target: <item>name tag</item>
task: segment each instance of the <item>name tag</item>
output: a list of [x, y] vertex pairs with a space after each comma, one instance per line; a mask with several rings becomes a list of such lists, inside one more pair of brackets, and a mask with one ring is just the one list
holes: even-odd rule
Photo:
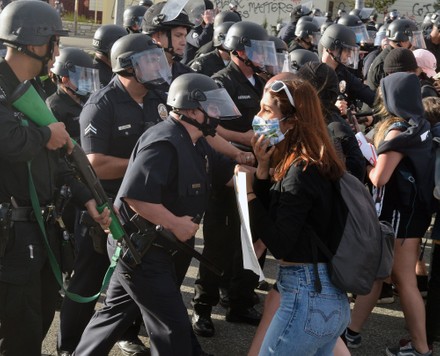
[[201, 184], [199, 183], [195, 183], [194, 185], [193, 183], [191, 187], [194, 189], [200, 189], [201, 188]]
[[125, 130], [131, 128], [131, 124], [126, 124], [128, 125], [119, 126], [118, 129], [120, 131]]

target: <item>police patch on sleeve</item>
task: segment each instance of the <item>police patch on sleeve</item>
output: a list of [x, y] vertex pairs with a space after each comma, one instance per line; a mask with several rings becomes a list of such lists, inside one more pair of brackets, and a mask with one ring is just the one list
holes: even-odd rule
[[168, 110], [165, 104], [161, 103], [160, 103], [157, 108], [158, 109], [158, 113], [160, 117], [162, 120], [166, 120], [168, 116]]
[[192, 38], [196, 38], [200, 35], [198, 33], [194, 31], [192, 34]]

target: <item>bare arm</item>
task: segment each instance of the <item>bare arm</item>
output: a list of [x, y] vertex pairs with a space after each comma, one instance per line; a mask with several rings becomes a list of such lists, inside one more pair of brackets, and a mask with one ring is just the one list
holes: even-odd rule
[[[373, 185], [377, 187], [381, 187], [387, 183], [398, 164], [402, 159], [404, 155], [398, 152], [393, 151], [389, 151], [378, 156], [376, 165], [374, 167], [370, 166], [367, 170], [369, 178]], [[402, 132], [395, 130], [391, 130], [384, 139], [388, 141], [397, 136]]]
[[246, 152], [242, 151], [236, 147], [219, 135], [215, 135], [214, 137], [210, 136], [206, 137], [207, 140], [211, 147], [218, 152], [236, 161], [241, 164], [253, 165], [255, 163], [255, 159], [254, 155], [250, 152]]
[[126, 198], [124, 199], [132, 210], [153, 224], [157, 225], [161, 225], [166, 229], [170, 230], [180, 241], [184, 242], [196, 235], [199, 225], [193, 222], [192, 217], [188, 216], [178, 217], [176, 216], [161, 204], [150, 203], [133, 199]]
[[123, 177], [127, 168], [129, 160], [124, 158], [120, 158], [103, 154], [97, 153], [93, 153], [87, 155], [87, 156], [95, 171], [99, 179], [103, 179], [107, 180], [114, 179], [118, 179]]
[[246, 146], [251, 146], [251, 138], [252, 138], [254, 134], [253, 129], [243, 133], [229, 130], [228, 130], [218, 125], [217, 129], [217, 133], [225, 139], [225, 140], [242, 144]]

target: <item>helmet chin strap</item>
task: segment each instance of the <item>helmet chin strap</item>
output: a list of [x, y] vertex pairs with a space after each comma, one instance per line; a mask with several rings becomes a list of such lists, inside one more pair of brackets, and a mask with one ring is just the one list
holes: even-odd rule
[[195, 127], [200, 130], [205, 137], [210, 136], [214, 137], [216, 134], [216, 129], [218, 125], [218, 119], [210, 117], [205, 111], [199, 108], [198, 108], [204, 115], [204, 119], [203, 123], [200, 123], [196, 120], [180, 113], [179, 114], [179, 119]]
[[177, 54], [174, 50], [172, 42], [171, 29], [166, 31], [167, 35], [168, 43], [168, 47], [163, 49], [165, 50], [164, 51], [170, 54], [171, 54], [173, 60], [176, 61], [181, 61], [183, 57], [182, 55]]
[[342, 65], [345, 65], [341, 62], [340, 58], [340, 57], [341, 56], [337, 57], [332, 53], [331, 53], [329, 49], [326, 49], [327, 52], [331, 57], [334, 61]]
[[241, 61], [246, 65], [252, 68], [253, 72], [256, 74], [262, 73], [271, 76], [271, 74], [263, 70], [255, 65], [252, 61], [247, 58], [245, 59], [239, 55], [237, 51], [233, 51], [232, 54], [234, 55]]

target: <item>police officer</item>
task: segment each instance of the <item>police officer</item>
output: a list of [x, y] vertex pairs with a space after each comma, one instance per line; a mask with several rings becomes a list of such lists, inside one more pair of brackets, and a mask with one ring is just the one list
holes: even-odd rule
[[[277, 64], [275, 47], [263, 27], [253, 22], [242, 21], [233, 24], [228, 31], [223, 46], [231, 51], [231, 61], [226, 68], [220, 71], [212, 77], [220, 86], [225, 88], [241, 112], [242, 117], [237, 120], [221, 122], [217, 132], [229, 141], [237, 142], [248, 147], [253, 133], [251, 124], [255, 114], [259, 111], [259, 105], [265, 82], [258, 74], [266, 63], [257, 54], [262, 53], [263, 47], [267, 49], [265, 58], [274, 58]], [[234, 190], [225, 187], [219, 187], [211, 194], [203, 224], [204, 244], [203, 255], [220, 265], [226, 270], [232, 270], [229, 283], [226, 287], [229, 292], [230, 303], [226, 316], [226, 320], [232, 322], [243, 322], [255, 325], [259, 323], [261, 315], [255, 308], [254, 290], [258, 283], [258, 278], [253, 272], [243, 269], [242, 255], [240, 241], [240, 223]], [[218, 303], [221, 280], [202, 265], [199, 268], [199, 275], [195, 283], [195, 294], [193, 300], [194, 311], [192, 320], [194, 332], [198, 335], [208, 337], [213, 336], [215, 331], [211, 316], [212, 307]]]
[[310, 8], [305, 5], [297, 5], [292, 11], [290, 15], [291, 21], [292, 22], [288, 25], [283, 27], [278, 34], [278, 35], [282, 40], [288, 44], [295, 38], [295, 29], [298, 22], [301, 17], [310, 15], [312, 11]]
[[[21, 83], [47, 72], [47, 66], [58, 53], [59, 36], [66, 35], [60, 18], [56, 11], [45, 2], [33, 1], [13, 1], [0, 13], [0, 38], [7, 47], [6, 59], [0, 59], [0, 137], [2, 144], [0, 155], [0, 209], [2, 216], [2, 230], [0, 237], [0, 355], [41, 355], [41, 344], [52, 322], [58, 299], [58, 286], [50, 266], [42, 232], [31, 204], [40, 204], [48, 240], [55, 252], [59, 242], [58, 231], [50, 221], [57, 181], [69, 185], [78, 203], [87, 207], [89, 212], [99, 223], [108, 227], [109, 221], [108, 211], [100, 216], [96, 209], [96, 203], [91, 197], [90, 191], [76, 179], [72, 171], [68, 169], [59, 149], [66, 145], [71, 151], [72, 143], [63, 123], [53, 123], [45, 127], [39, 127], [29, 118], [14, 108], [11, 102], [13, 93]], [[30, 194], [29, 181], [31, 176], [37, 197]]]
[[[203, 136], [214, 135], [218, 119], [235, 117], [240, 114], [225, 89], [219, 89], [215, 82], [207, 76], [195, 72], [179, 76], [171, 85], [167, 102], [173, 109], [168, 119], [147, 131], [140, 139], [134, 150], [125, 176], [115, 203], [119, 208], [124, 221], [129, 224], [135, 214], [149, 227], [160, 225], [172, 232], [181, 243], [192, 239], [200, 226], [193, 220], [197, 215], [202, 216], [206, 208], [207, 199], [212, 187], [217, 185], [232, 184], [233, 163], [210, 148]], [[180, 355], [204, 355], [192, 334], [191, 327], [176, 278], [170, 249], [175, 249], [174, 245], [169, 243], [161, 236], [156, 236], [153, 243], [143, 256], [141, 265], [133, 267], [120, 260], [113, 275], [107, 294], [106, 306], [97, 312], [85, 331], [76, 351], [77, 355], [107, 354], [124, 325], [126, 317], [132, 315], [136, 305], [141, 309], [143, 319], [150, 336], [151, 355]]]
[[288, 51], [291, 52], [298, 49], [306, 49], [311, 51], [315, 51], [319, 40], [320, 35], [320, 31], [317, 25], [311, 22], [304, 21], [296, 25], [295, 32], [295, 39], [290, 43]]
[[116, 40], [128, 34], [123, 27], [118, 25], [109, 24], [107, 25], [102, 25], [95, 31], [92, 43], [92, 45], [95, 51], [94, 60], [94, 66], [98, 69], [99, 73], [100, 81], [102, 87], [106, 86], [110, 81], [113, 76], [112, 67], [111, 69], [110, 51], [113, 44]]
[[[149, 36], [142, 34], [132, 34], [120, 38], [114, 44], [111, 51], [111, 59], [113, 71], [116, 75], [109, 85], [92, 94], [80, 114], [81, 144], [109, 197], [115, 197], [127, 167], [130, 154], [136, 142], [145, 130], [166, 118], [168, 114], [164, 94], [154, 88], [153, 83], [158, 84], [170, 80], [171, 74], [163, 50], [156, 45]], [[106, 252], [106, 239], [102, 236], [96, 236], [94, 227], [89, 224], [83, 212], [81, 223], [76, 238], [78, 252], [74, 267], [75, 273], [69, 284], [69, 291], [82, 295], [92, 295], [98, 292], [106, 270], [110, 264]], [[58, 349], [73, 352], [84, 329], [94, 312], [95, 302], [80, 304], [66, 298], [62, 306]], [[146, 350], [137, 337], [139, 327], [131, 327], [118, 344], [127, 354], [145, 354]]]
[[204, 0], [205, 6], [205, 10], [202, 16], [202, 23], [190, 30], [187, 36], [187, 41], [183, 58], [181, 62], [188, 65], [194, 58], [197, 50], [202, 46], [212, 40], [213, 36], [214, 27], [213, 26], [215, 16], [213, 3], [209, 0]]
[[436, 19], [428, 36], [425, 37], [426, 49], [433, 53], [436, 58], [437, 62], [436, 72], [440, 72], [440, 14], [439, 14]]
[[350, 103], [354, 103], [357, 99], [372, 107], [374, 102], [375, 92], [366, 85], [347, 68], [357, 69], [357, 64], [359, 57], [359, 48], [356, 43], [356, 36], [354, 32], [346, 26], [339, 24], [333, 24], [326, 29], [320, 40], [318, 50], [320, 53], [322, 62], [327, 64], [336, 71], [340, 82], [345, 81], [345, 93]]
[[189, 31], [193, 28], [194, 24], [191, 23], [184, 9], [179, 13], [176, 18], [172, 19], [168, 18], [168, 15], [161, 13], [166, 2], [159, 2], [150, 7], [145, 14], [142, 24], [142, 32], [152, 37], [154, 41], [162, 47], [166, 53], [169, 65], [171, 66], [172, 76], [173, 79], [177, 78], [181, 74], [193, 72], [191, 68], [180, 62], [184, 54], [186, 43], [186, 37]]
[[194, 60], [191, 64], [191, 68], [195, 71], [206, 75], [211, 76], [227, 66], [230, 61], [230, 55], [229, 51], [222, 47], [227, 33], [229, 29], [235, 22], [224, 22], [216, 27], [214, 31], [213, 40], [214, 50]]
[[140, 0], [139, 3], [140, 7], [141, 6], [147, 7], [145, 8], [147, 9], [153, 5], [153, 2], [150, 0]]
[[139, 5], [137, 6], [131, 6], [125, 9], [123, 15], [123, 25], [129, 34], [132, 33], [140, 33], [142, 28], [141, 26], [143, 17], [148, 8]]
[[57, 85], [57, 91], [46, 99], [46, 103], [54, 115], [58, 120], [66, 125], [66, 129], [71, 137], [78, 141], [80, 136], [79, 122], [79, 118], [82, 108], [90, 94], [99, 88], [99, 75], [98, 70], [94, 68], [93, 61], [89, 55], [81, 49], [72, 47], [65, 47], [60, 50], [60, 55], [56, 57], [53, 67], [50, 70], [53, 75], [52, 77]]
[[299, 49], [289, 53], [291, 69], [294, 72], [298, 71], [305, 63], [310, 62], [320, 62], [318, 55], [314, 52], [304, 49]]
[[[241, 18], [238, 13], [233, 12], [226, 10], [219, 12], [214, 18], [214, 22], [213, 26], [214, 30], [220, 25], [225, 22], [233, 22], [233, 23], [241, 21]], [[197, 50], [194, 58], [196, 59], [197, 58], [214, 50], [215, 48], [213, 44], [213, 40], [210, 41], [203, 45]]]
[[393, 48], [401, 47], [410, 49], [413, 47], [424, 47], [424, 41], [422, 33], [414, 22], [408, 19], [397, 19], [390, 23], [386, 30], [386, 36], [388, 39], [389, 46], [383, 50], [375, 59], [370, 66], [367, 77], [367, 84], [372, 90], [376, 90], [378, 88], [380, 81], [385, 75], [383, 64], [386, 57]]

